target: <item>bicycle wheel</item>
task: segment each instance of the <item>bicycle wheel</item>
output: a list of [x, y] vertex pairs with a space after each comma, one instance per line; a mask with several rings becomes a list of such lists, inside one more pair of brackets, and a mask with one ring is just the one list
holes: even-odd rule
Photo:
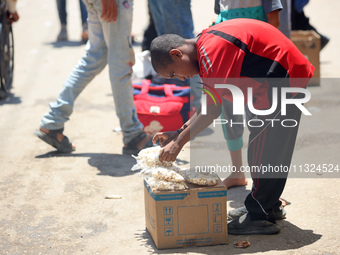
[[12, 28], [9, 22], [3, 14], [0, 21], [0, 83], [1, 87], [0, 92], [0, 99], [5, 98], [8, 94], [9, 91], [12, 86], [13, 79], [14, 63], [14, 44]]

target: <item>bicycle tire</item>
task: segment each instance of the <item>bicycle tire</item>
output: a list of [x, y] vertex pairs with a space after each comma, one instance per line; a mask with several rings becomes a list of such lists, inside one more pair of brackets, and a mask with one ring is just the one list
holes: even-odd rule
[[9, 92], [12, 87], [13, 80], [14, 64], [14, 40], [12, 28], [4, 13], [1, 17], [0, 24], [0, 99], [7, 97]]

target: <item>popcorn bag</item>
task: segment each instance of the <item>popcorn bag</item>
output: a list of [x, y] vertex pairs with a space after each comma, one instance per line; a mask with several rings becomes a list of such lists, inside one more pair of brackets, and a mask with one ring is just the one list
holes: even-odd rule
[[[137, 162], [131, 169], [133, 171], [141, 169], [140, 175], [142, 175], [144, 179], [149, 185], [152, 190], [182, 190], [188, 188], [184, 181], [184, 180], [189, 183], [206, 186], [211, 186], [216, 185], [219, 178], [216, 174], [214, 174], [207, 172], [204, 173], [196, 172], [192, 169], [182, 170], [179, 167], [175, 166], [173, 162], [166, 162], [168, 161], [161, 162], [159, 159], [159, 155], [162, 149], [159, 145], [158, 147], [153, 147], [144, 149], [139, 152], [137, 156], [133, 156]], [[182, 183], [180, 185], [176, 183]]]

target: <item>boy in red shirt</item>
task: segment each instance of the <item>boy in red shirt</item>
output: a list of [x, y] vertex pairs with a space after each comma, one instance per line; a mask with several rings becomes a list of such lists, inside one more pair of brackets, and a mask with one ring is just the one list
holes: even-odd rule
[[[248, 162], [249, 166], [262, 170], [264, 166], [289, 167], [293, 152], [301, 114], [303, 106], [298, 104], [288, 104], [281, 113], [281, 97], [274, 97], [275, 93], [280, 93], [282, 89], [291, 89], [284, 94], [288, 98], [296, 100], [302, 98], [302, 102], [308, 101], [307, 97], [303, 97], [303, 91], [313, 74], [314, 68], [289, 39], [278, 30], [265, 22], [249, 19], [234, 19], [219, 24], [204, 30], [194, 39], [185, 40], [177, 35], [165, 35], [155, 38], [151, 46], [151, 56], [153, 67], [158, 74], [166, 78], [178, 78], [184, 80], [199, 74], [204, 84], [207, 89], [230, 101], [237, 101], [236, 94], [234, 96], [229, 89], [223, 88], [214, 89], [215, 84], [232, 84], [242, 91], [246, 102], [249, 86], [252, 90], [251, 104], [257, 110], [267, 110], [266, 116], [260, 113], [252, 114], [251, 119], [267, 124], [261, 126], [248, 124], [249, 131]], [[288, 172], [272, 173], [261, 171], [252, 171], [253, 187], [251, 192], [245, 200], [245, 206], [228, 213], [229, 219], [233, 219], [228, 225], [228, 233], [233, 234], [275, 234], [280, 231], [280, 227], [275, 220], [282, 219], [286, 216], [279, 200], [284, 188]], [[154, 143], [159, 139], [163, 147], [160, 157], [160, 161], [174, 161], [185, 143], [209, 126], [221, 114], [221, 105], [215, 104], [211, 100], [205, 110], [198, 109], [189, 121], [179, 130], [172, 132], [157, 133], [153, 139]], [[293, 125], [279, 125], [287, 119], [296, 124]], [[275, 120], [268, 124], [268, 120]], [[276, 104], [276, 108], [270, 107]]]

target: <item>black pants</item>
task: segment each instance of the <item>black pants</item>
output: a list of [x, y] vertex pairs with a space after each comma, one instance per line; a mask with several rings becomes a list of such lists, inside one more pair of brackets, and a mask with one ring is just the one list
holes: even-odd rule
[[[245, 205], [249, 213], [252, 220], [262, 220], [264, 219], [274, 221], [273, 211], [277, 210], [281, 203], [279, 199], [284, 189], [288, 173], [284, 171], [290, 166], [301, 116], [301, 111], [294, 105], [287, 105], [287, 116], [282, 116], [280, 108], [269, 116], [252, 116], [258, 119], [254, 124], [260, 125], [262, 119], [264, 127], [248, 127], [250, 131], [248, 151], [248, 165], [253, 170], [251, 174], [253, 181], [253, 187], [251, 193], [245, 198]], [[274, 121], [274, 127], [265, 119], [277, 119], [280, 121]], [[296, 127], [285, 127], [281, 124], [282, 120], [284, 125], [289, 126], [293, 126], [297, 123]], [[303, 97], [299, 93], [294, 98]], [[278, 103], [278, 109], [281, 104], [280, 99]], [[295, 120], [289, 122], [287, 119]]]

